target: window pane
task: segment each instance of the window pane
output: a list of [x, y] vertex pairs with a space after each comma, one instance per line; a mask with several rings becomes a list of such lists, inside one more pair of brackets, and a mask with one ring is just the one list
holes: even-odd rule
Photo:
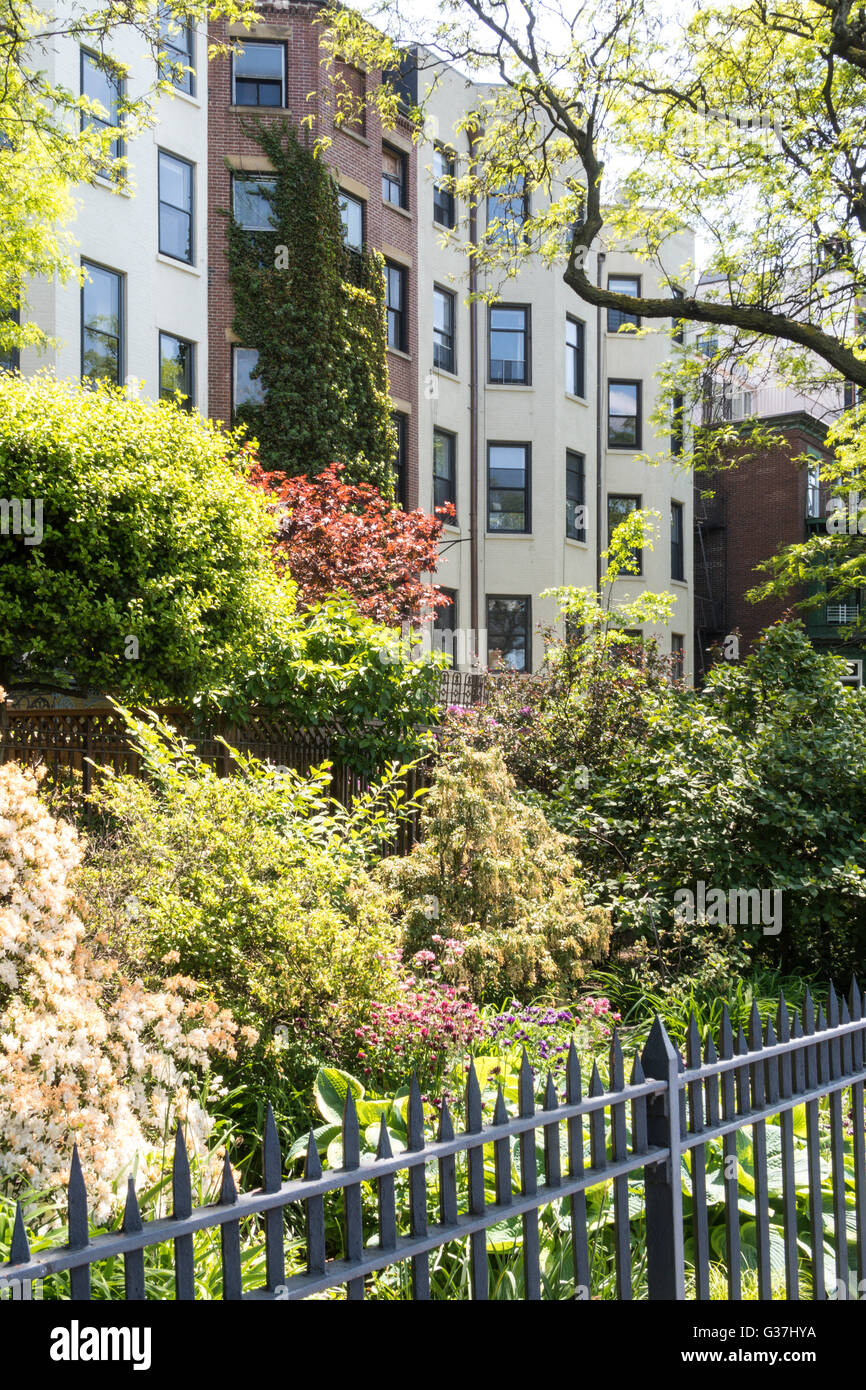
[[235, 76], [244, 78], [282, 80], [283, 60], [284, 53], [282, 45], [277, 43], [248, 42], [242, 50], [234, 54]]
[[494, 669], [499, 662], [517, 671], [529, 670], [528, 657], [529, 598], [487, 598], [487, 634], [488, 664]]
[[97, 66], [95, 58], [84, 52], [81, 72], [82, 94], [91, 100], [99, 102], [104, 110], [93, 115], [110, 124], [117, 124], [117, 107], [120, 84], [119, 79], [112, 76]]
[[525, 181], [522, 175], [516, 177], [508, 187], [497, 193], [489, 195], [487, 201], [487, 218], [488, 236], [494, 240], [514, 240], [519, 234], [526, 217]]
[[526, 327], [527, 311], [522, 308], [494, 307], [490, 311], [490, 376], [492, 381], [506, 383], [521, 383], [527, 380]]
[[[609, 544], [615, 530], [631, 513], [640, 507], [640, 498], [636, 496], [610, 494], [608, 498], [608, 542]], [[632, 551], [632, 565], [623, 572], [638, 575], [642, 573], [642, 550], [635, 547]]]
[[240, 226], [248, 230], [270, 230], [273, 226], [271, 203], [268, 195], [276, 188], [276, 180], [272, 178], [246, 178], [234, 177], [233, 182], [233, 215]]
[[450, 433], [434, 430], [433, 456], [434, 506], [443, 506], [448, 503], [456, 504], [455, 473], [455, 438]]
[[166, 57], [161, 64], [160, 75], [168, 78], [176, 89], [192, 94], [194, 86], [194, 71], [179, 71], [179, 67], [193, 69], [193, 39], [191, 27], [178, 21], [165, 6], [160, 5], [160, 41]]
[[568, 450], [566, 458], [566, 533], [569, 538], [586, 541], [585, 494], [585, 461], [582, 455]]
[[434, 366], [453, 372], [455, 368], [454, 339], [454, 296], [448, 292], [434, 288], [433, 320], [434, 332]]
[[121, 278], [118, 274], [87, 263], [82, 263], [89, 277], [82, 287], [82, 376], [96, 380], [108, 380], [120, 383], [122, 377], [122, 297]]
[[182, 403], [186, 409], [192, 409], [193, 355], [193, 345], [170, 334], [160, 333], [160, 397], [171, 398], [178, 392], [186, 399]]
[[359, 251], [363, 249], [363, 202], [347, 194], [339, 193], [340, 210], [345, 244], [352, 249]]
[[[639, 293], [639, 278], [632, 276], [608, 276], [608, 287], [612, 292], [636, 297]], [[635, 314], [614, 309], [608, 309], [608, 331], [617, 331], [620, 326], [626, 324], [637, 326], [639, 322], [638, 318]]]
[[639, 429], [638, 412], [639, 390], [637, 383], [609, 382], [608, 391], [609, 402], [608, 443], [614, 447], [637, 447], [639, 440]]
[[395, 495], [397, 503], [403, 510], [407, 510], [407, 417], [396, 411], [392, 416], [397, 438], [397, 447], [395, 465]]
[[233, 350], [234, 378], [234, 395], [233, 400], [235, 409], [245, 404], [260, 404], [264, 398], [264, 388], [260, 377], [253, 377], [252, 373], [258, 364], [258, 350], [236, 347]]
[[566, 391], [571, 394], [583, 397], [585, 393], [584, 338], [584, 325], [573, 318], [566, 318]]
[[383, 145], [382, 156], [382, 195], [385, 200], [397, 206], [405, 206], [405, 157], [402, 152]]
[[193, 255], [192, 240], [193, 173], [191, 164], [160, 151], [159, 160], [159, 248], [161, 253], [191, 263]]
[[454, 161], [441, 148], [437, 147], [434, 149], [433, 164], [434, 187], [433, 210], [434, 222], [446, 228], [453, 228], [455, 221], [454, 193], [447, 186], [443, 188], [440, 184], [454, 177]]
[[527, 485], [527, 451], [524, 445], [491, 445], [489, 449], [488, 466], [488, 488], [489, 504], [488, 527], [489, 531], [525, 531], [527, 527], [526, 489]]

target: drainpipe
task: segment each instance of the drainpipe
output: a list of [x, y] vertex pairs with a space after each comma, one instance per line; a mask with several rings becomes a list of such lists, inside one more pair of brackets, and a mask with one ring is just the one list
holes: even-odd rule
[[[604, 381], [603, 358], [605, 340], [603, 336], [603, 310], [600, 304], [597, 309], [596, 374], [597, 437], [596, 478], [596, 589], [600, 594], [601, 588], [602, 565], [601, 552], [604, 547], [603, 536], [603, 488], [604, 432], [603, 389]], [[597, 254], [597, 286], [602, 289], [602, 273], [606, 254], [600, 250]]]
[[[477, 303], [473, 297], [470, 303], [470, 536], [470, 624], [477, 651], [479, 632], [479, 554], [478, 531], [478, 383], [477, 360], [478, 351], [477, 330]], [[469, 237], [472, 248], [477, 247], [477, 205], [473, 202], [470, 207], [469, 220]], [[475, 257], [471, 255], [469, 270], [470, 295], [474, 295], [477, 289], [477, 266]], [[468, 132], [470, 161], [474, 155], [476, 132], [472, 130]]]

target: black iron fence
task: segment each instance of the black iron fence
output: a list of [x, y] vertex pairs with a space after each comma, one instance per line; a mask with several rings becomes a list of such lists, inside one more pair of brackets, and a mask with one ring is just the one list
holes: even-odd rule
[[[613, 1190], [612, 1260], [615, 1298], [709, 1299], [712, 1267], [724, 1269], [729, 1300], [743, 1297], [744, 1203], [754, 1252], [758, 1298], [857, 1298], [866, 1289], [866, 1159], [864, 1155], [864, 1022], [862, 996], [854, 983], [847, 1005], [831, 989], [826, 1017], [808, 998], [800, 1018], [781, 999], [775, 1025], [752, 1014], [748, 1040], [724, 1015], [718, 1041], [702, 1043], [693, 1019], [683, 1059], [658, 1019], [626, 1082], [622, 1045], [614, 1035], [606, 1086], [594, 1065], [586, 1091], [574, 1046], [568, 1056], [562, 1097], [549, 1073], [540, 1098], [526, 1058], [518, 1076], [516, 1114], [510, 1114], [501, 1088], [487, 1117], [474, 1065], [468, 1071], [463, 1129], [457, 1132], [447, 1102], [441, 1105], [435, 1135], [428, 1133], [422, 1096], [413, 1078], [407, 1102], [405, 1149], [395, 1154], [383, 1117], [375, 1155], [363, 1156], [358, 1108], [349, 1091], [342, 1119], [342, 1167], [324, 1170], [311, 1132], [302, 1177], [286, 1179], [272, 1114], [263, 1129], [263, 1186], [239, 1194], [226, 1157], [219, 1202], [195, 1209], [183, 1133], [177, 1133], [172, 1177], [173, 1213], [143, 1223], [131, 1180], [121, 1230], [90, 1235], [85, 1181], [76, 1152], [71, 1162], [67, 1243], [30, 1253], [23, 1210], [16, 1212], [9, 1262], [0, 1266], [0, 1285], [28, 1298], [39, 1281], [67, 1270], [72, 1298], [89, 1299], [92, 1267], [122, 1257], [126, 1300], [146, 1298], [145, 1250], [173, 1246], [175, 1297], [195, 1298], [195, 1235], [211, 1227], [220, 1230], [223, 1299], [297, 1300], [343, 1288], [349, 1300], [380, 1296], [376, 1280], [399, 1266], [409, 1272], [408, 1297], [431, 1298], [431, 1254], [458, 1243], [468, 1260], [471, 1298], [489, 1298], [491, 1264], [487, 1235], [504, 1220], [518, 1218], [523, 1298], [573, 1297], [598, 1298], [586, 1198], [602, 1184]], [[568, 1235], [567, 1288], [552, 1294], [543, 1269], [539, 1219], [551, 1205], [564, 1212]], [[707, 1158], [720, 1141], [723, 1152], [724, 1251], [710, 1246]], [[265, 1245], [265, 1275], [251, 1288], [242, 1261], [241, 1226], [258, 1221]], [[744, 1177], [738, 1151], [738, 1135], [751, 1131], [751, 1173]], [[325, 1202], [341, 1196], [338, 1237], [326, 1224]], [[287, 1269], [286, 1248], [297, 1250], [299, 1231], [304, 1258]], [[640, 1289], [635, 1285], [635, 1245], [643, 1249]]]

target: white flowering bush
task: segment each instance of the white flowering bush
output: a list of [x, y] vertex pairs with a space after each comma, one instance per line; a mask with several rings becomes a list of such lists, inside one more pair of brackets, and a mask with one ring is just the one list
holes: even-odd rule
[[86, 939], [69, 882], [83, 855], [75, 828], [51, 815], [39, 801], [37, 776], [12, 763], [0, 767], [0, 1187], [8, 1193], [27, 1188], [46, 1192], [65, 1183], [74, 1141], [78, 1144], [95, 1219], [104, 1219], [111, 1211], [121, 1178], [134, 1168], [148, 1181], [158, 1176], [157, 1144], [174, 1118], [184, 1123], [189, 1147], [202, 1159], [206, 1153], [213, 1120], [193, 1094], [194, 1082], [208, 1069], [212, 1053], [233, 1057], [239, 1029], [228, 1012], [198, 995], [196, 982], [176, 974], [155, 990], [123, 977], [96, 940]]

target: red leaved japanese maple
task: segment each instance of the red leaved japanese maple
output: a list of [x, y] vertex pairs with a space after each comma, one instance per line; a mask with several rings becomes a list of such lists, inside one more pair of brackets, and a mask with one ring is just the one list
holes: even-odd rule
[[406, 513], [385, 498], [372, 484], [348, 484], [341, 480], [342, 464], [334, 464], [312, 478], [265, 471], [256, 465], [250, 474], [251, 482], [272, 494], [274, 508], [279, 518], [279, 534], [274, 546], [276, 563], [287, 568], [298, 586], [300, 604], [307, 605], [339, 592], [348, 593], [363, 612], [382, 623], [423, 622], [451, 601], [434, 584], [422, 582], [421, 575], [435, 572], [439, 559], [437, 547], [444, 518], [455, 515], [452, 504], [437, 508], [434, 516], [417, 509]]

